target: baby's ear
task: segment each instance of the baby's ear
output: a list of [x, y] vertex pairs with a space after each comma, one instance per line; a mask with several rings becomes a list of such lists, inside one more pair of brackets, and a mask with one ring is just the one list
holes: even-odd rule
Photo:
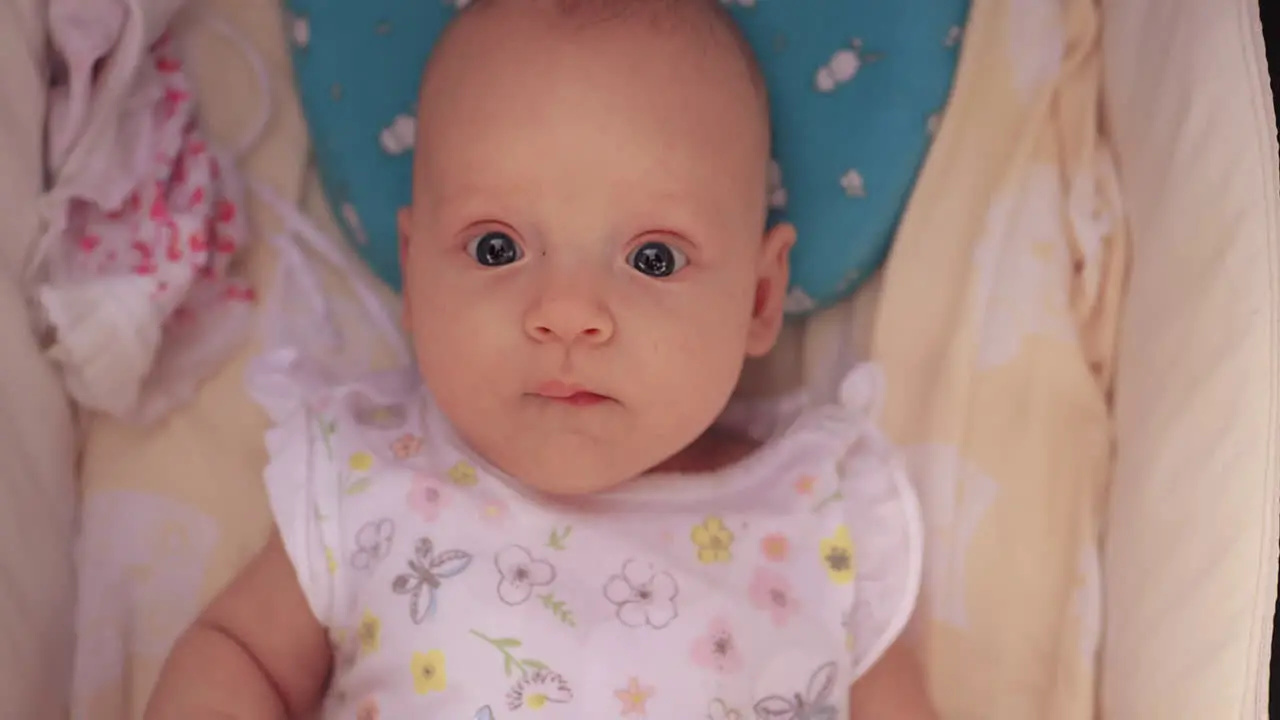
[[789, 254], [796, 240], [796, 231], [793, 225], [783, 222], [775, 225], [767, 231], [761, 243], [757, 269], [756, 293], [751, 324], [748, 334], [746, 352], [749, 357], [760, 357], [771, 351], [781, 330], [784, 314], [783, 310], [789, 281]]
[[412, 206], [405, 206], [400, 209], [397, 214], [398, 247], [401, 267], [405, 267], [407, 260], [408, 246], [412, 225]]

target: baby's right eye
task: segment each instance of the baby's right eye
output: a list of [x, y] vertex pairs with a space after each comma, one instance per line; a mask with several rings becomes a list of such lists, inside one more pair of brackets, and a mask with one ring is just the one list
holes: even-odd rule
[[516, 241], [507, 234], [499, 231], [490, 231], [481, 235], [467, 244], [467, 251], [480, 265], [488, 267], [498, 267], [508, 265], [520, 260], [523, 256], [522, 250]]

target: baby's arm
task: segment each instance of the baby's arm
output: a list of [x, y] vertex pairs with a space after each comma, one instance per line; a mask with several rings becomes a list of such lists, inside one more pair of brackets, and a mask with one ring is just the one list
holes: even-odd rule
[[277, 531], [273, 530], [265, 547], [211, 604], [177, 642], [165, 664], [145, 714], [146, 720], [264, 719], [304, 717], [319, 706], [332, 658], [325, 630], [315, 618], [308, 605]]
[[850, 711], [852, 720], [936, 720], [937, 716], [930, 703], [920, 667], [905, 639], [900, 637], [867, 672], [856, 681], [850, 690]]

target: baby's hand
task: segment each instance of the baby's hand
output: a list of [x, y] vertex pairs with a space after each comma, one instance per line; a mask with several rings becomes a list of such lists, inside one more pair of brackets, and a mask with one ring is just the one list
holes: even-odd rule
[[146, 720], [191, 720], [216, 717], [253, 719], [306, 717], [319, 706], [332, 658], [325, 631], [312, 614], [279, 537], [274, 529], [264, 549], [252, 560], [179, 639], [166, 662], [144, 716]]

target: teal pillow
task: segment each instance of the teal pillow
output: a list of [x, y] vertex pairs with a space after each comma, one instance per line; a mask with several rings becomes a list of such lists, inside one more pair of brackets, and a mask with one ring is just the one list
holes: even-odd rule
[[[797, 227], [788, 310], [795, 315], [824, 307], [849, 295], [883, 263], [950, 89], [957, 61], [957, 44], [970, 0], [724, 0], [758, 55], [773, 100], [775, 186], [770, 195], [773, 221], [786, 219]], [[381, 279], [400, 289], [395, 211], [410, 201], [414, 113], [420, 72], [437, 37], [463, 0], [286, 0], [297, 87], [310, 129], [322, 186], [350, 243]]]

